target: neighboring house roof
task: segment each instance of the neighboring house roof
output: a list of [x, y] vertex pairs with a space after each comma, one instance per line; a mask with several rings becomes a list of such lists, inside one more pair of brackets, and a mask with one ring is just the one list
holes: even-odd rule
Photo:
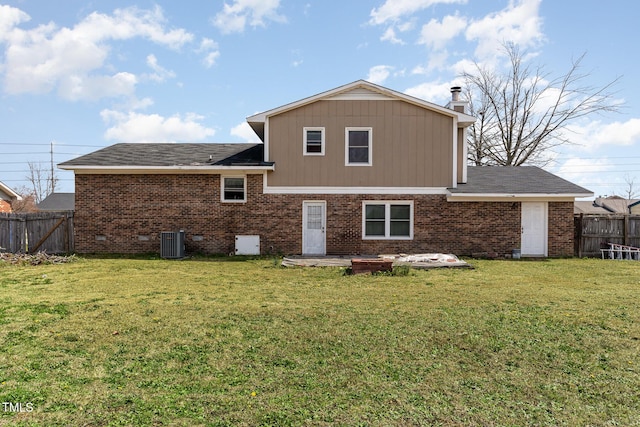
[[247, 117], [247, 121], [259, 137], [264, 141], [265, 127], [266, 118], [272, 116], [318, 101], [323, 100], [368, 99], [372, 99], [372, 96], [380, 100], [401, 100], [428, 109], [432, 110], [451, 117], [456, 117], [459, 126], [465, 127], [475, 122], [475, 117], [399, 92], [372, 83], [364, 80], [360, 80], [353, 82], [273, 109]]
[[574, 204], [574, 214], [610, 214], [611, 212], [602, 207], [597, 205], [594, 201], [575, 201]]
[[0, 181], [0, 198], [4, 199], [5, 200], [10, 201], [14, 199], [18, 200], [22, 200], [22, 197], [12, 189], [8, 186]]
[[448, 189], [450, 193], [449, 200], [472, 200], [476, 198], [490, 198], [498, 200], [521, 198], [531, 199], [536, 198], [561, 198], [592, 197], [593, 193], [586, 189], [561, 178], [538, 167], [532, 166], [480, 166], [474, 167], [468, 166], [467, 184], [458, 184], [457, 188]]
[[80, 170], [104, 170], [131, 169], [151, 171], [176, 170], [201, 170], [201, 171], [239, 168], [273, 169], [273, 162], [263, 162], [263, 144], [231, 143], [224, 144], [220, 143], [156, 143], [152, 144], [134, 143], [120, 143], [62, 163], [58, 165], [61, 169]]
[[75, 193], [52, 193], [37, 205], [38, 209], [42, 211], [66, 211], [75, 210]]
[[634, 199], [625, 199], [619, 196], [613, 196], [611, 197], [601, 198], [596, 198], [595, 204], [602, 207], [611, 213], [619, 213], [626, 214], [630, 213], [632, 209], [640, 200]]

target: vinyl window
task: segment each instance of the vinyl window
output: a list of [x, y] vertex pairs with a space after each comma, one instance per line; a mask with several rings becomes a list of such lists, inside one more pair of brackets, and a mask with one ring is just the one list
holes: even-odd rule
[[322, 127], [303, 127], [303, 154], [305, 155], [314, 156], [312, 155], [320, 156], [324, 155], [325, 143], [325, 129]]
[[345, 130], [345, 164], [348, 166], [372, 166], [372, 127], [347, 127]]
[[228, 176], [226, 177], [222, 177], [221, 187], [221, 200], [224, 202], [246, 202], [246, 176]]
[[413, 201], [367, 201], [363, 203], [363, 239], [413, 240]]

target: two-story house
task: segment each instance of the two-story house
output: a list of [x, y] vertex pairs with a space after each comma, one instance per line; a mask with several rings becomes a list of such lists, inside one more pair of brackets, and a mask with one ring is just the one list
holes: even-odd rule
[[444, 107], [361, 80], [249, 117], [247, 121], [263, 142], [259, 144], [117, 144], [61, 164], [60, 168], [74, 170], [76, 185], [76, 245], [78, 252], [158, 252], [158, 236], [161, 231], [185, 230], [187, 252], [232, 253], [237, 235], [259, 236], [261, 253], [314, 254], [365, 254], [447, 252], [461, 255], [484, 252], [506, 255], [519, 248], [524, 256], [561, 256], [573, 254], [573, 203], [576, 197], [589, 197], [591, 192], [536, 167], [468, 167], [465, 129], [474, 122], [454, 88], [452, 101]]

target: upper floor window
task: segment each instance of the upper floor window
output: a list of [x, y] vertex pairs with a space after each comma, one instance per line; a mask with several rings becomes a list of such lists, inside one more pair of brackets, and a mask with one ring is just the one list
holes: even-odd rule
[[246, 176], [238, 176], [236, 177], [222, 177], [221, 187], [221, 198], [223, 202], [246, 202]]
[[372, 165], [372, 127], [347, 127], [345, 130], [345, 165], [352, 166], [368, 166]]
[[303, 127], [303, 155], [324, 155], [325, 139], [325, 129], [322, 127]]

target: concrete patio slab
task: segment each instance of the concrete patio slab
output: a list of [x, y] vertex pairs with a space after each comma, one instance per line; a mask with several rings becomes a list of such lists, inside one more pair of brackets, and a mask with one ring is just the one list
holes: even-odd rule
[[329, 255], [325, 256], [288, 256], [283, 258], [282, 265], [286, 267], [351, 267], [351, 263], [352, 259], [388, 259], [392, 260], [394, 266], [403, 265], [409, 265], [413, 268], [421, 269], [440, 268], [473, 268], [468, 263], [451, 254], [417, 254], [413, 255], [403, 254], [396, 254], [390, 255], [387, 254], [383, 255], [378, 255], [362, 256], [364, 255], [342, 256], [338, 255], [334, 256]]

